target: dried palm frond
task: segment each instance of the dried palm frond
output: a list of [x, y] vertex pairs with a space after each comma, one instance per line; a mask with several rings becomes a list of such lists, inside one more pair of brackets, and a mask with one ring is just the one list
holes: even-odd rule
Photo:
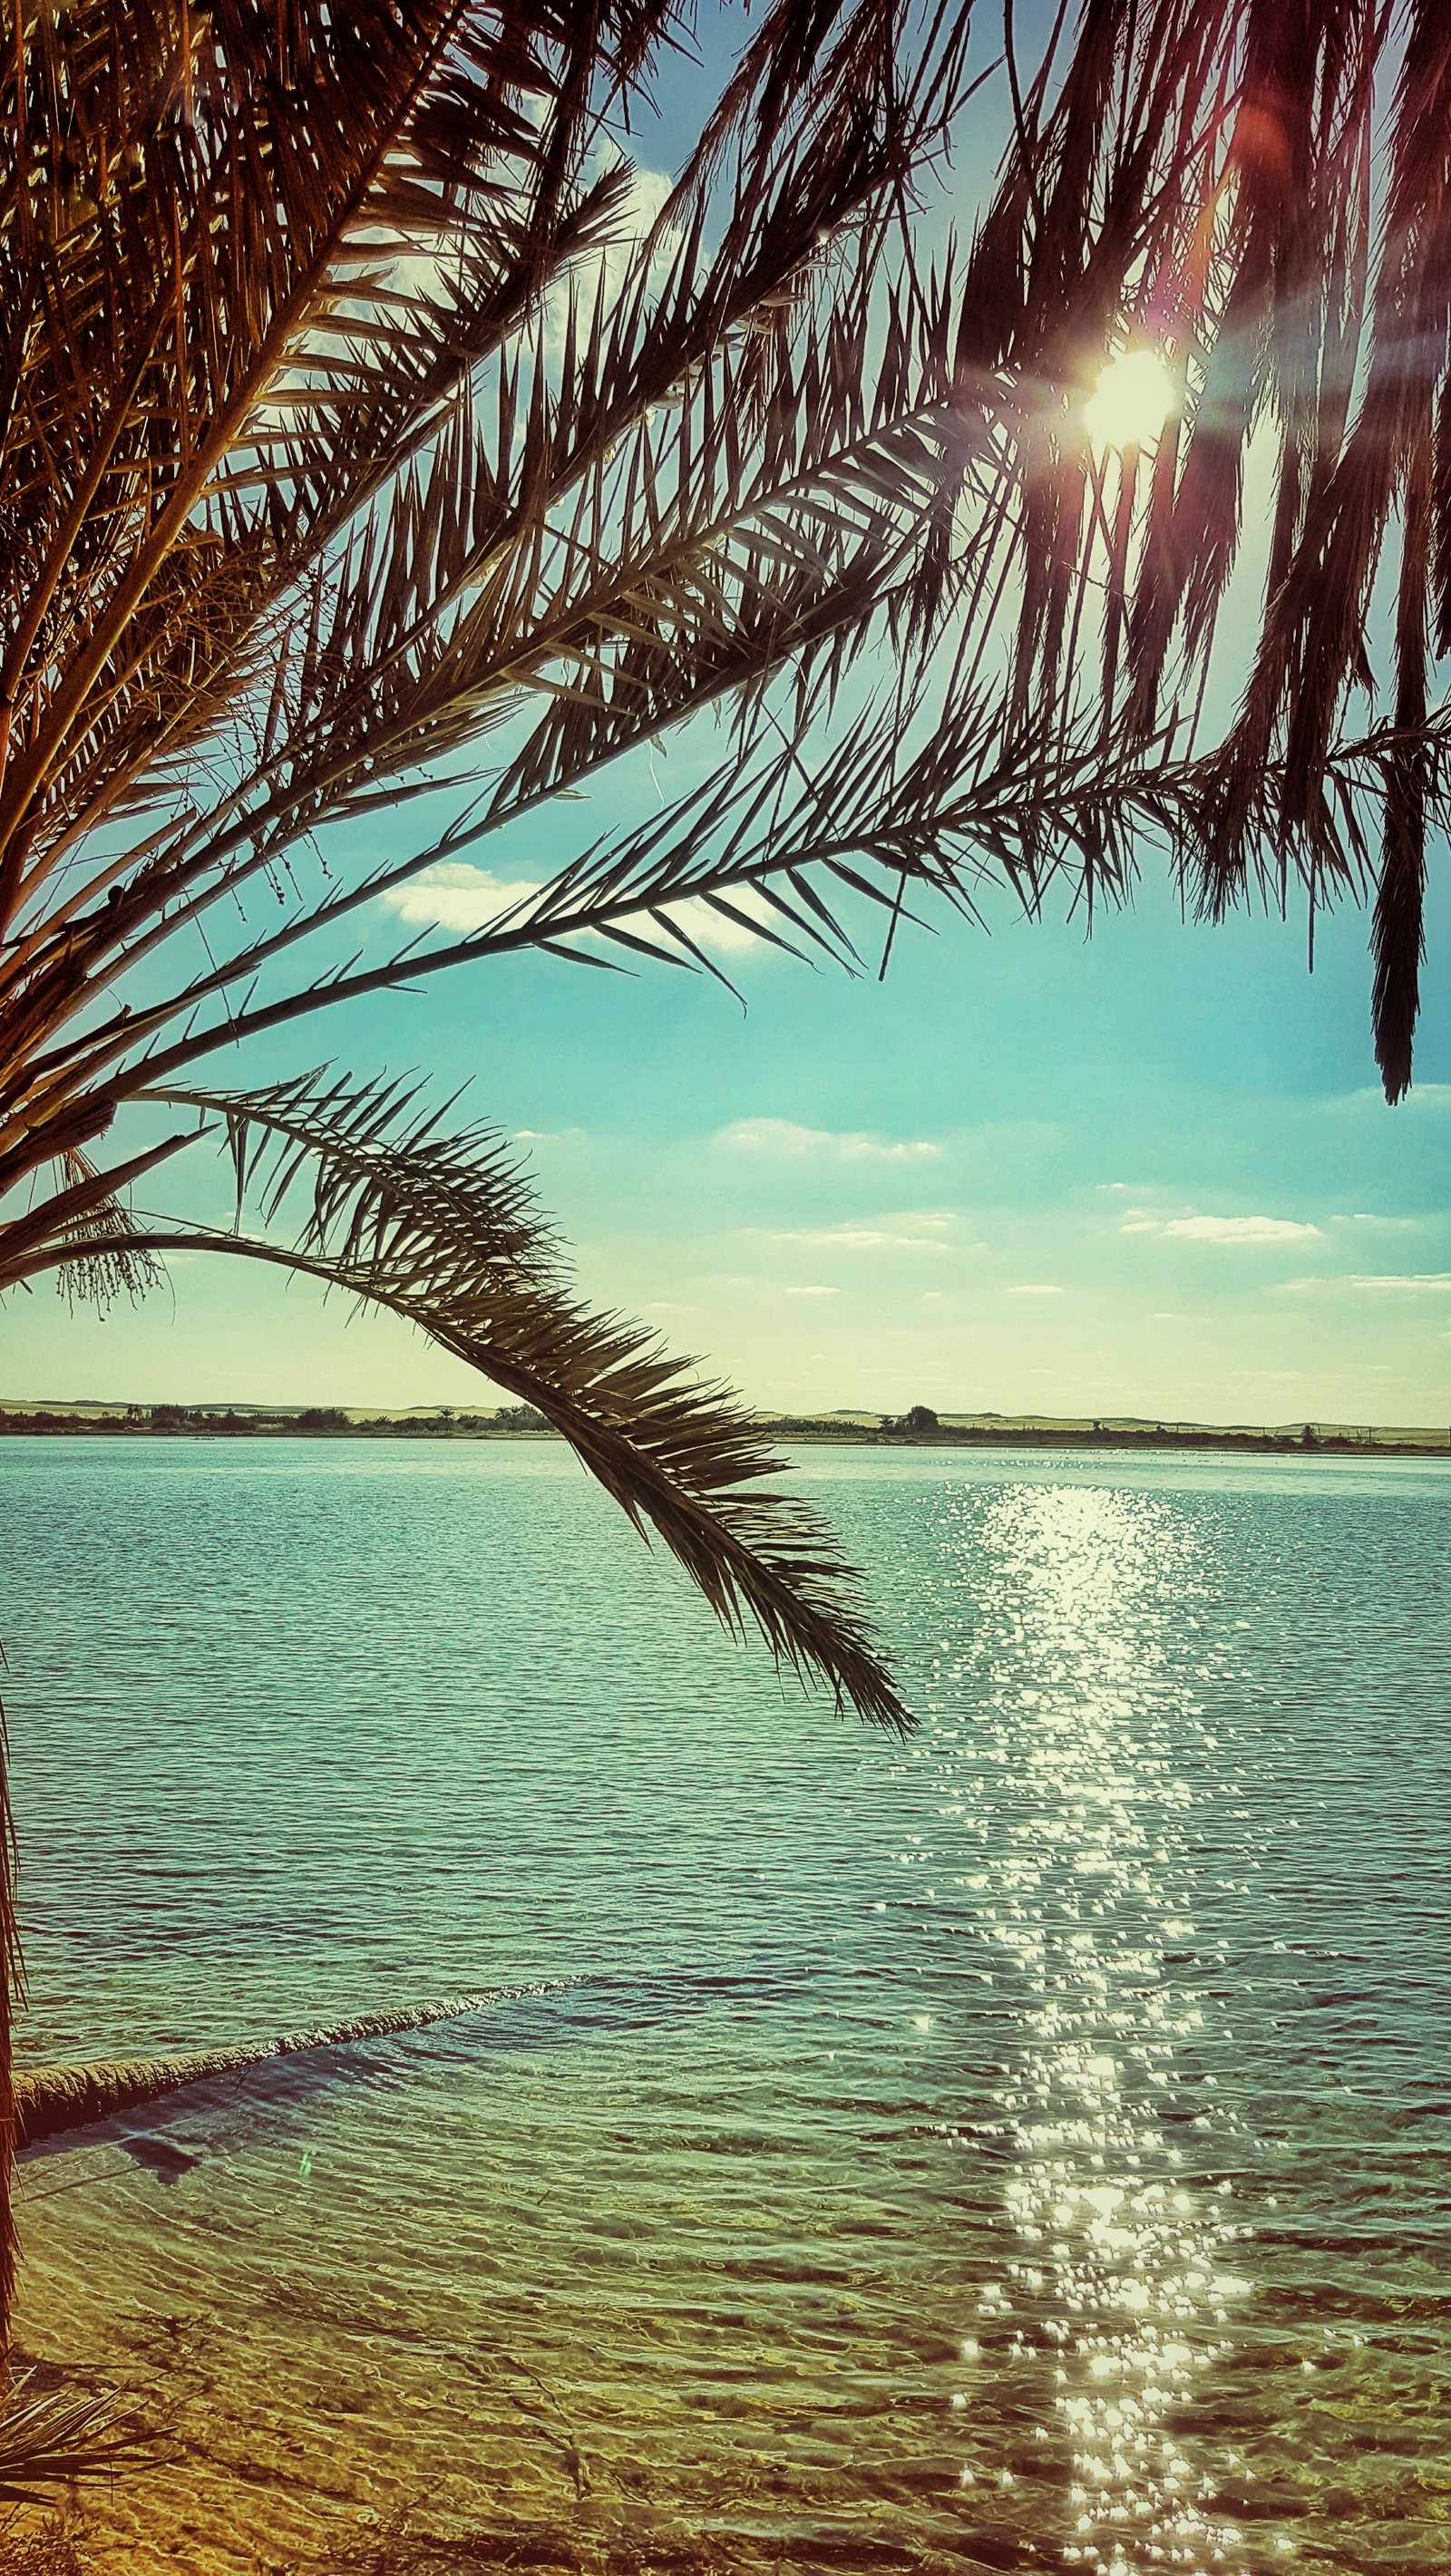
[[292, 2032], [266, 2041], [138, 2059], [112, 2060], [27, 2068], [14, 2078], [14, 2142], [18, 2152], [222, 2075], [239, 2075], [283, 2057], [400, 2035], [485, 2011], [495, 2004], [555, 1990], [550, 1985], [500, 1987], [411, 2007], [398, 2007]]
[[16, 2382], [0, 2412], [0, 2501], [11, 2504], [36, 2502], [56, 2487], [72, 2487], [78, 2480], [145, 2465], [155, 2455], [155, 2436], [142, 2427], [119, 2395], [57, 2389], [31, 2391], [24, 2376]]
[[25, 1972], [16, 1905], [16, 1847], [10, 1788], [9, 1742], [5, 1710], [0, 1703], [0, 2373], [4, 2365], [4, 2330], [14, 2293], [16, 2242], [11, 2186], [14, 2145], [13, 2046], [15, 2015], [25, 2002]]

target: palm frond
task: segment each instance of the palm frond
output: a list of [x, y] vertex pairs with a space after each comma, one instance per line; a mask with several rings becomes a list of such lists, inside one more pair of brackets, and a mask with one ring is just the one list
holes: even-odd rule
[[[990, 370], [1017, 387], [1013, 716], [1042, 740], [1053, 740], [1078, 692], [1098, 681], [1107, 751], [1163, 741], [1180, 767], [1210, 684], [1201, 830], [1170, 847], [1204, 911], [1217, 913], [1255, 884], [1279, 897], [1299, 878], [1312, 906], [1341, 870], [1335, 773], [1354, 738], [1346, 702], [1359, 689], [1372, 699], [1364, 734], [1394, 730], [1400, 741], [1367, 791], [1382, 855], [1376, 868], [1374, 1025], [1388, 1096], [1408, 1086], [1417, 1002], [1426, 837], [1434, 794], [1429, 655], [1451, 643], [1443, 610], [1451, 531], [1445, 428], [1451, 360], [1451, 23], [1437, 0], [1391, 9], [1366, 0], [1107, 0], [1085, 7], [1066, 73], [1024, 99], [999, 189], [970, 257], [957, 366], [967, 392]], [[1147, 477], [1131, 456], [1095, 457], [1084, 424], [1083, 396], [1110, 355], [1137, 344], [1162, 353], [1177, 399]], [[1232, 574], [1250, 556], [1263, 575], [1258, 635], [1239, 651], [1241, 676], [1215, 648]], [[1377, 574], [1399, 547], [1393, 690], [1380, 694], [1371, 649]], [[1245, 479], [1252, 443], [1275, 460], [1272, 509], [1265, 529], [1245, 525]], [[1108, 601], [1096, 671], [1084, 644], [1085, 609], [1101, 594]]]
[[[138, 1081], [358, 988], [330, 969], [254, 1014], [234, 990], [428, 863], [429, 849], [302, 897], [291, 855], [309, 833], [401, 800], [502, 729], [510, 738], [469, 826], [494, 831], [709, 703], [735, 700], [742, 758], [798, 760], [875, 642], [889, 644], [909, 705], [937, 695], [936, 750], [912, 766], [916, 825], [902, 829], [902, 768], [857, 806], [852, 837], [910, 883], [934, 774], [939, 852], [982, 810], [960, 898], [987, 867], [1035, 906], [1054, 874], [1096, 899], [1101, 841], [1130, 841], [1141, 794], [1154, 794], [1172, 861], [1209, 911], [1247, 889], [1347, 884], [1336, 771], [1357, 756], [1342, 701], [1365, 673], [1369, 588], [1395, 508], [1404, 506], [1396, 756], [1365, 790], [1381, 840], [1375, 1016], [1391, 1089], [1408, 1075], [1424, 870], [1428, 636], [1445, 628], [1451, 497], [1444, 372], [1448, 38], [1432, 0], [1414, 0], [1398, 56], [1385, 12], [1352, 0], [1092, 0], [1065, 60], [1010, 73], [1012, 122], [998, 190], [966, 250], [920, 256], [910, 199], [965, 100], [968, 15], [865, 0], [767, 11], [656, 219], [628, 237], [628, 173], [599, 159], [605, 119], [678, 32], [667, 1], [578, 16], [564, 5], [499, 21], [465, 0], [368, 0], [340, 37], [317, 0], [288, 0], [296, 100], [279, 107], [242, 26], [85, 0], [37, 45], [15, 131], [6, 310], [38, 315], [7, 422], [17, 570], [0, 715], [11, 736], [0, 833], [17, 913], [1, 962], [0, 1145], [16, 1178], [69, 1144], [88, 1095], [108, 1114]], [[1264, 630], [1242, 709], [1211, 757], [1188, 739], [1242, 527], [1247, 447], [1267, 432], [1279, 451]], [[1082, 400], [1105, 356], [1135, 339], [1163, 349], [1179, 405], [1151, 463], [1092, 454]], [[96, 998], [221, 904], [272, 885], [283, 909], [196, 977], [97, 1021]], [[729, 899], [729, 863], [700, 885], [698, 818], [682, 807], [658, 845], [691, 851], [679, 878], [656, 866], [649, 922], [595, 899], [584, 929], [686, 958], [672, 899]], [[754, 871], [794, 915], [811, 911], [799, 845], [787, 872]], [[1097, 741], [1100, 829], [1065, 828]], [[96, 829], [148, 817], [134, 848], [92, 856]], [[1393, 83], [1385, 184], [1373, 174], [1375, 117]], [[83, 116], [80, 76], [110, 45], [116, 63]], [[553, 945], [554, 891], [518, 932]], [[238, 189], [259, 154], [266, 181], [242, 222]]]
[[33, 2390], [24, 2376], [15, 2383], [0, 2413], [0, 2503], [29, 2505], [43, 2500], [56, 2488], [71, 2489], [83, 2481], [149, 2465], [156, 2457], [156, 2435], [141, 2425], [120, 2395], [63, 2389]]
[[[149, 2057], [27, 2067], [15, 2077], [15, 2148], [20, 2152], [196, 2085], [242, 2074], [282, 2058], [403, 2035], [448, 2021], [488, 2012], [493, 2005], [554, 1990], [536, 1984], [499, 1988], [355, 2016], [337, 2023], [303, 2028], [263, 2041]], [[0, 2418], [0, 2473], [3, 2477], [3, 2422]]]
[[[8, 58], [0, 131], [11, 152], [1, 245], [19, 365], [7, 427], [8, 532], [18, 597], [0, 680], [12, 758], [2, 830], [8, 912], [19, 897], [28, 853], [104, 813], [134, 774], [210, 731], [250, 670], [245, 649], [270, 604], [297, 582], [357, 508], [430, 435], [459, 380], [535, 306], [552, 269], [598, 236], [618, 189], [581, 179], [610, 53], [597, 12], [544, 8], [506, 28], [468, 0], [365, 0], [339, 17], [310, 0], [291, 0], [274, 23], [235, 9], [142, 11], [82, 0], [40, 24]], [[647, 1], [631, 13], [631, 50], [644, 62], [670, 21]], [[408, 291], [398, 263], [421, 260], [432, 282]], [[63, 203], [51, 183], [58, 163], [72, 182]]]
[[[626, 249], [623, 285], [590, 260], [627, 216], [625, 173], [596, 165], [604, 115], [675, 31], [668, 4], [498, 20], [471, 0], [370, 0], [339, 52], [319, 0], [289, 0], [296, 107], [278, 105], [242, 32], [215, 14], [178, 70], [187, 11], [148, 20], [134, 62], [100, 0], [81, 0], [67, 38], [79, 66], [104, 23], [127, 75], [99, 98], [87, 149], [110, 177], [46, 253], [73, 263], [76, 306], [54, 314], [11, 424], [19, 482], [41, 513], [18, 566], [1, 694], [12, 732], [0, 803], [0, 906], [14, 924], [0, 951], [0, 1145], [12, 1180], [72, 1142], [89, 1085], [120, 1058], [138, 1079], [146, 1040], [372, 897], [367, 878], [297, 896], [291, 856], [304, 836], [399, 799], [532, 704], [540, 712], [489, 793], [495, 827], [702, 707], [737, 692], [746, 725], [772, 673], [822, 674], [828, 702], [883, 609], [929, 624], [942, 566], [919, 548], [981, 435], [952, 410], [948, 289], [919, 279], [900, 217], [915, 174], [944, 140], [963, 92], [968, 13], [871, 0], [768, 12], [662, 215]], [[220, 905], [272, 886], [285, 918], [221, 954], [208, 974], [95, 1023], [95, 1001]], [[37, 425], [67, 364], [92, 390], [67, 425], [69, 466], [46, 477]], [[160, 137], [144, 188], [115, 178], [124, 161], [139, 98]], [[94, 325], [97, 261], [128, 317], [115, 346]], [[145, 813], [139, 843], [102, 856], [94, 835]], [[242, 221], [239, 173], [260, 153], [268, 178]], [[17, 175], [41, 148], [20, 116]], [[170, 201], [174, 243], [146, 231]]]
[[[222, 1123], [237, 1182], [239, 1225], [232, 1233], [154, 1224], [29, 1252], [6, 1275], [17, 1280], [65, 1262], [115, 1258], [118, 1247], [154, 1259], [185, 1248], [256, 1259], [304, 1274], [394, 1312], [546, 1418], [642, 1533], [660, 1537], [732, 1633], [754, 1625], [780, 1664], [824, 1685], [867, 1719], [901, 1731], [911, 1722], [873, 1647], [863, 1618], [859, 1582], [814, 1506], [760, 1486], [787, 1469], [738, 1402], [669, 1355], [656, 1336], [614, 1314], [592, 1312], [570, 1290], [557, 1243], [515, 1154], [494, 1131], [478, 1126], [450, 1136], [404, 1087], [307, 1078], [260, 1093], [160, 1092], [148, 1096]], [[240, 1214], [250, 1200], [271, 1229], [297, 1192], [307, 1211], [292, 1243], [240, 1232]]]

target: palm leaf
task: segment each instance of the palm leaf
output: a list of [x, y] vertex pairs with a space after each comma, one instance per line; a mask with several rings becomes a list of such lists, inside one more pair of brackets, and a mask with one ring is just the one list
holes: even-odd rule
[[[400, 1088], [307, 1078], [263, 1093], [160, 1092], [148, 1096], [222, 1122], [238, 1186], [239, 1227], [231, 1232], [148, 1224], [24, 1252], [5, 1275], [11, 1282], [62, 1265], [201, 1249], [281, 1265], [396, 1313], [546, 1418], [642, 1533], [658, 1535], [734, 1634], [753, 1624], [778, 1661], [875, 1722], [903, 1731], [911, 1722], [869, 1639], [856, 1576], [812, 1505], [760, 1486], [785, 1468], [746, 1412], [719, 1387], [691, 1377], [652, 1334], [614, 1314], [593, 1312], [572, 1294], [555, 1239], [512, 1150], [484, 1126], [449, 1135]], [[239, 1231], [242, 1207], [253, 1201], [270, 1229], [299, 1193], [307, 1212], [292, 1243]]]
[[[75, 298], [39, 337], [11, 433], [19, 483], [37, 507], [1, 693], [16, 744], [0, 798], [0, 881], [16, 926], [0, 960], [9, 1078], [0, 1094], [0, 1178], [13, 1182], [102, 1130], [113, 1103], [158, 1066], [144, 1041], [377, 893], [355, 878], [310, 904], [296, 895], [292, 854], [305, 834], [399, 797], [532, 702], [541, 712], [489, 795], [495, 827], [727, 693], [753, 704], [774, 671], [822, 669], [829, 700], [884, 604], [926, 601], [913, 552], [961, 463], [942, 293], [923, 292], [896, 214], [915, 164], [937, 148], [959, 99], [967, 17], [860, 0], [767, 16], [662, 217], [631, 253], [622, 291], [571, 284], [622, 213], [619, 174], [590, 175], [602, 112], [671, 36], [668, 7], [501, 23], [468, 0], [408, 12], [371, 0], [335, 60], [317, 0], [290, 0], [299, 97], [283, 111], [241, 43], [234, 62], [208, 24], [194, 68], [208, 111], [187, 126], [176, 50], [189, 18], [148, 20], [113, 113], [162, 127], [148, 188], [97, 186], [55, 254], [73, 265]], [[222, 954], [207, 975], [96, 1023], [91, 1004], [218, 905], [271, 886], [284, 922]], [[67, 412], [73, 470], [47, 479], [37, 423], [79, 371], [93, 386], [87, 410]], [[99, 261], [111, 280], [140, 338], [102, 345], [93, 316]], [[136, 848], [92, 858], [93, 834], [141, 809], [150, 825]], [[239, 168], [278, 156], [250, 226], [235, 221]], [[170, 189], [188, 213], [181, 249], [146, 231]], [[73, 13], [74, 61], [100, 41], [97, 0]], [[398, 259], [429, 249], [431, 284], [404, 289]], [[129, 1069], [104, 1099], [92, 1087], [121, 1057]], [[106, 160], [105, 117], [85, 148]], [[567, 301], [563, 362], [550, 338]]]
[[8, 2505], [37, 2503], [57, 2488], [73, 2489], [78, 2481], [114, 2475], [118, 2468], [134, 2469], [154, 2463], [156, 2436], [140, 2426], [116, 2394], [32, 2389], [24, 2376], [16, 2382], [0, 2415], [0, 2501]]
[[[28, 2067], [15, 2078], [15, 2146], [20, 2152], [204, 2082], [241, 2075], [285, 2057], [401, 2035], [484, 2012], [497, 2003], [551, 1990], [534, 1985], [495, 1989], [361, 2015], [336, 2023], [295, 2030], [265, 2041], [151, 2057]], [[3, 2477], [3, 2453], [0, 2449], [0, 2481]]]
[[[318, 0], [289, 0], [284, 45], [296, 91], [282, 107], [241, 37], [164, 10], [143, 20], [85, 1], [38, 26], [1, 243], [18, 361], [5, 433], [16, 597], [0, 710], [14, 740], [0, 827], [20, 927], [0, 972], [31, 1156], [63, 1151], [89, 1085], [123, 1099], [152, 1037], [374, 896], [367, 877], [303, 900], [287, 872], [305, 834], [397, 798], [500, 727], [520, 730], [483, 796], [492, 830], [706, 704], [738, 692], [747, 751], [782, 723], [798, 751], [872, 641], [888, 639], [917, 705], [942, 659], [936, 769], [944, 849], [989, 773], [995, 782], [959, 893], [995, 870], [1034, 906], [1055, 873], [1093, 899], [1102, 836], [1060, 819], [1081, 797], [1087, 699], [1099, 688], [1100, 810], [1122, 844], [1157, 763], [1168, 855], [1205, 908], [1303, 881], [1312, 906], [1347, 878], [1335, 817], [1346, 689], [1365, 676], [1369, 588], [1398, 508], [1404, 512], [1395, 721], [1407, 748], [1362, 789], [1382, 838], [1375, 1011], [1390, 1088], [1408, 1072], [1429, 810], [1415, 662], [1445, 622], [1451, 517], [1444, 375], [1451, 44], [1435, 0], [1413, 0], [1400, 54], [1366, 0], [1091, 0], [1063, 66], [1008, 67], [1012, 122], [998, 189], [967, 248], [923, 264], [908, 199], [963, 103], [967, 19], [862, 1], [766, 12], [666, 205], [608, 287], [596, 254], [626, 218], [626, 181], [597, 162], [601, 125], [677, 32], [666, 0], [602, 18], [367, 0], [340, 35]], [[1268, 429], [1279, 452], [1264, 628], [1249, 691], [1209, 770], [1185, 736], [1238, 554], [1247, 442]], [[1135, 334], [1163, 344], [1182, 407], [1149, 472], [1113, 476], [1087, 454], [1081, 398], [1103, 356]], [[271, 883], [288, 915], [192, 981], [75, 1039], [65, 1026], [205, 911]], [[913, 875], [896, 775], [853, 822], [859, 853], [899, 841], [882, 885]], [[144, 807], [152, 825], [136, 850], [72, 866], [98, 824]], [[337, 998], [325, 974], [242, 1024], [261, 1028]], [[177, 1066], [232, 1031], [236, 1004], [147, 1063]], [[596, 904], [587, 926], [628, 942], [640, 927]], [[1380, 105], [1391, 108], [1383, 184], [1371, 159]], [[107, 62], [89, 123], [68, 103]], [[249, 224], [235, 221], [240, 171], [260, 188]], [[798, 692], [793, 716], [766, 695], [777, 672]], [[979, 687], [1000, 647], [1001, 690]]]

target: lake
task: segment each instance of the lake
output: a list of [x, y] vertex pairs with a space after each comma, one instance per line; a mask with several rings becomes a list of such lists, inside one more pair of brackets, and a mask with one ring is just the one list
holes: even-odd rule
[[463, 2020], [185, 2093], [24, 2160], [21, 2343], [42, 2370], [120, 2386], [169, 2430], [164, 2463], [89, 2500], [96, 2564], [130, 2571], [415, 2566], [649, 2571], [1082, 2569], [1100, 2575], [1451, 2567], [1451, 1587], [1444, 1464], [808, 1449], [797, 1462], [865, 1569], [920, 1732], [900, 1746], [780, 1684], [633, 1535], [558, 1444], [4, 1440], [4, 1627], [34, 2059], [217, 2045], [462, 1991], [528, 1987]]

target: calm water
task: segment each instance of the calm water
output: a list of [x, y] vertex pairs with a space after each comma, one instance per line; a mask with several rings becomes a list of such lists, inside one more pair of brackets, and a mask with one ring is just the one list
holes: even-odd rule
[[922, 1730], [904, 1750], [778, 1688], [760, 1656], [734, 1648], [554, 1446], [4, 1442], [4, 1616], [36, 2054], [110, 2054], [231, 2040], [481, 1985], [541, 1985], [471, 2020], [185, 2096], [27, 2163], [25, 2343], [47, 2366], [123, 2382], [172, 2422], [170, 2465], [93, 2507], [105, 2565], [225, 2570], [342, 2561], [370, 2514], [452, 2540], [431, 2566], [703, 2570], [1446, 2570], [1451, 2567], [1451, 1625], [1444, 1468], [804, 1452], [801, 1467], [866, 1565]]

